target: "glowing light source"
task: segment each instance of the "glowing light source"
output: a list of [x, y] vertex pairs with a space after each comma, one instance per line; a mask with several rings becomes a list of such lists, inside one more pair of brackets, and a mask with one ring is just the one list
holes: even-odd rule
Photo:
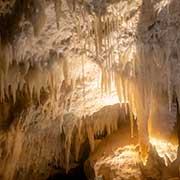
[[171, 142], [162, 139], [158, 139], [153, 137], [150, 140], [150, 141], [152, 144], [153, 145], [154, 145], [160, 157], [164, 158], [166, 164], [167, 166], [168, 162], [167, 157], [171, 162], [174, 161], [177, 157], [177, 153], [178, 145], [170, 143]]
[[[96, 177], [100, 177], [105, 174], [107, 177], [107, 171], [110, 175], [111, 179], [116, 179], [121, 178], [125, 180], [133, 179], [134, 180], [139, 180], [141, 177], [141, 172], [140, 168], [138, 164], [141, 162], [146, 163], [146, 161], [143, 162], [139, 152], [140, 151], [140, 147], [139, 145], [135, 145], [131, 144], [133, 145], [128, 145], [114, 149], [112, 153], [108, 155], [104, 155], [100, 158], [98, 160], [95, 165], [95, 169]], [[159, 139], [152, 137], [150, 139], [151, 144], [155, 147], [159, 156], [164, 158], [165, 159], [165, 163], [167, 163], [167, 157], [172, 161], [176, 158], [178, 146], [167, 141], [168, 140]]]
[[117, 95], [110, 94], [112, 95], [107, 95], [102, 97], [102, 103], [106, 105], [112, 105], [120, 102], [119, 101], [119, 100]]

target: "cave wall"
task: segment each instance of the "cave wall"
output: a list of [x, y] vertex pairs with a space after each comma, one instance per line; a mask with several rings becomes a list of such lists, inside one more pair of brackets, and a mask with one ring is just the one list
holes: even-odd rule
[[[168, 109], [174, 115], [173, 107], [175, 98], [179, 103], [179, 10], [180, 5], [178, 0], [122, 1], [94, 1], [70, 1], [56, 0], [52, 1], [38, 0], [15, 0], [5, 2], [0, 0], [0, 116], [0, 142], [1, 162], [0, 173], [3, 179], [32, 178], [43, 177], [46, 168], [50, 174], [51, 166], [48, 170], [48, 162], [55, 162], [55, 166], [60, 166], [68, 171], [73, 163], [69, 163], [71, 159], [70, 153], [74, 128], [78, 131], [76, 141], [83, 143], [86, 136], [93, 152], [94, 148], [94, 135], [103, 133], [104, 129], [109, 134], [118, 128], [119, 115], [123, 120], [127, 117], [123, 114], [128, 114], [131, 122], [131, 135], [133, 136], [134, 116], [138, 123], [139, 141], [141, 145], [141, 153], [144, 160], [149, 150], [149, 121]], [[123, 107], [110, 107], [106, 113], [95, 114], [104, 106], [104, 94], [109, 94], [117, 101], [117, 95], [120, 103], [124, 103]], [[162, 102], [163, 110], [158, 114], [155, 108], [158, 102]], [[77, 146], [75, 159], [78, 159], [79, 146]], [[86, 124], [85, 132], [81, 131], [82, 124]], [[170, 122], [172, 128], [174, 123]], [[107, 102], [108, 105], [113, 102]]]

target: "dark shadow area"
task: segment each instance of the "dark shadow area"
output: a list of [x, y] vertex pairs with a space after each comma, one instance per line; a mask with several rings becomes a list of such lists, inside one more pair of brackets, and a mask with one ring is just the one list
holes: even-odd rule
[[88, 180], [88, 179], [85, 174], [84, 167], [84, 162], [88, 159], [90, 151], [90, 146], [87, 138], [84, 143], [82, 145], [80, 149], [80, 156], [78, 161], [74, 161], [79, 165], [77, 167], [70, 169], [71, 170], [67, 173], [66, 174], [66, 170], [61, 168], [62, 167], [54, 166], [51, 165], [51, 167], [56, 171], [46, 180]]
[[88, 180], [85, 174], [83, 167], [83, 165], [80, 165], [80, 166], [72, 170], [67, 174], [65, 172], [61, 173], [57, 173], [54, 175], [48, 178], [47, 180]]

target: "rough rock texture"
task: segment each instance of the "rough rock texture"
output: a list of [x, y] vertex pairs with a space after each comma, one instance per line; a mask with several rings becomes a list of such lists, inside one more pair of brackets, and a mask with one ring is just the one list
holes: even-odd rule
[[[178, 168], [177, 168], [179, 161], [175, 160], [177, 155], [177, 146], [171, 143], [166, 140], [159, 139], [152, 139], [151, 142], [154, 145], [150, 147], [149, 156], [147, 162], [145, 166], [143, 165], [139, 151], [139, 147], [138, 143], [137, 136], [133, 139], [131, 137], [129, 129], [130, 129], [130, 126], [124, 126], [101, 141], [97, 146], [94, 152], [90, 154], [90, 155], [84, 166], [85, 172], [88, 178], [89, 179], [93, 179], [98, 178], [96, 179], [111, 180], [115, 179], [122, 180], [147, 180], [151, 179], [156, 180], [169, 180], [174, 178], [178, 180], [179, 176]], [[121, 139], [121, 141], [118, 140]]]
[[[180, 23], [179, 12], [180, 4], [178, 0], [102, 0], [98, 1], [92, 0], [77, 1], [73, 0], [10, 0], [4, 1], [0, 0], [0, 135], [0, 174], [2, 179], [42, 179], [48, 176], [53, 165], [67, 170], [75, 166], [74, 162], [78, 161], [79, 152], [84, 141], [89, 142], [91, 151], [95, 149], [95, 138], [106, 134], [110, 134], [119, 128], [119, 122], [131, 120], [131, 136], [134, 137], [134, 116], [137, 120], [140, 149], [142, 160], [146, 160], [149, 149], [149, 132], [155, 127], [162, 130], [170, 136], [175, 124], [178, 104], [180, 98], [179, 93], [180, 89], [179, 82], [179, 27]], [[167, 123], [162, 124], [162, 119], [157, 118], [162, 115], [166, 117]], [[119, 99], [120, 105], [116, 104]]]

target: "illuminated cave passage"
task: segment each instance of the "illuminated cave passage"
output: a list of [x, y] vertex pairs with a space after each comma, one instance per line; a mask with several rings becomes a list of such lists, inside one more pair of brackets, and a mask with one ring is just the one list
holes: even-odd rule
[[0, 180], [41, 180], [64, 179], [125, 180], [180, 180], [180, 66], [180, 0], [175, 0], [0, 0]]

